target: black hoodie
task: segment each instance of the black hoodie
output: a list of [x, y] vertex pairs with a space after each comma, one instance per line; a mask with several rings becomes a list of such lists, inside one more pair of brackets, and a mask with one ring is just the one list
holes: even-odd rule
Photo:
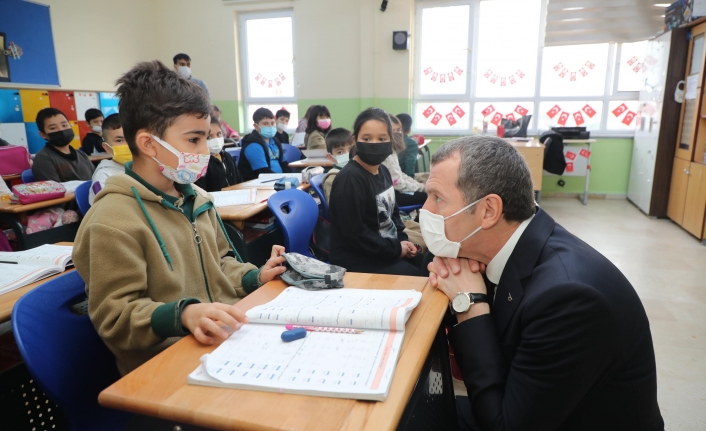
[[[265, 160], [270, 160], [269, 153], [265, 139], [260, 135], [258, 131], [253, 130], [253, 132], [243, 137], [242, 144], [241, 155], [238, 162], [238, 168], [243, 177], [243, 181], [247, 181], [258, 178], [259, 174], [264, 173], [274, 173], [269, 167], [253, 170], [250, 163], [245, 155], [245, 151], [248, 146], [253, 144], [261, 146], [262, 150], [265, 155]], [[291, 172], [286, 161], [284, 161], [284, 154], [282, 146], [276, 137], [273, 139], [279, 150], [278, 162], [282, 168], [282, 172], [286, 173]]]

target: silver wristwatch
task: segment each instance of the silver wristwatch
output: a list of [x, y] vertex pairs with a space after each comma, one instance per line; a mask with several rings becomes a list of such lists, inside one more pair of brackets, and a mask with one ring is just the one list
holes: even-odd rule
[[476, 303], [483, 302], [488, 303], [488, 296], [485, 294], [466, 292], [458, 292], [454, 297], [450, 304], [450, 308], [453, 314], [462, 314], [468, 312], [473, 304]]

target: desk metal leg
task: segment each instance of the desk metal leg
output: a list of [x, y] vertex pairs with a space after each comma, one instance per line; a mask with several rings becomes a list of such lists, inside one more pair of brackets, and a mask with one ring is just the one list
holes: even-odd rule
[[588, 143], [587, 148], [589, 152], [587, 163], [586, 176], [585, 175], [584, 193], [582, 199], [582, 201], [583, 205], [587, 205], [588, 201], [589, 187], [589, 182], [591, 166], [590, 165], [590, 157], [591, 145], [592, 144]]
[[456, 407], [449, 356], [448, 344], [445, 332], [445, 327], [442, 323], [436, 336], [417, 382], [397, 427], [397, 431], [406, 430], [457, 430]]

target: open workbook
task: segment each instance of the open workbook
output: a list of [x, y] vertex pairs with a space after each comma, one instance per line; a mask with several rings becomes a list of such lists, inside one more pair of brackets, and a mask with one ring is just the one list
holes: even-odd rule
[[50, 276], [61, 273], [65, 270], [67, 266], [73, 265], [72, 258], [72, 246], [44, 245], [39, 247], [19, 252], [0, 252], [0, 295]]
[[[382, 401], [386, 399], [399, 355], [404, 335], [405, 323], [423, 295], [413, 290], [342, 289], [319, 291], [308, 291], [289, 286], [278, 297], [266, 304], [254, 307], [246, 313], [250, 322], [234, 333], [211, 353], [203, 356], [199, 367], [187, 377], [191, 384], [320, 396]], [[308, 332], [305, 338], [287, 343], [280, 340], [286, 324], [361, 329], [357, 334], [343, 333]]]

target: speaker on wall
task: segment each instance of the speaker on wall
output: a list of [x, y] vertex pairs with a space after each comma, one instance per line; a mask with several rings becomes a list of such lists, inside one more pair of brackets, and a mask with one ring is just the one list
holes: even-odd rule
[[393, 31], [393, 50], [408, 50], [409, 46], [409, 33], [406, 31]]

